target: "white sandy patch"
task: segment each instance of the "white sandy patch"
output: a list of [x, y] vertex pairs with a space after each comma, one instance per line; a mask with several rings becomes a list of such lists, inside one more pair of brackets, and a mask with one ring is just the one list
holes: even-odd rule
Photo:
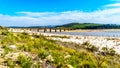
[[71, 42], [79, 44], [81, 44], [87, 41], [88, 42], [93, 45], [97, 47], [99, 47], [99, 49], [100, 51], [103, 47], [112, 48], [116, 51], [117, 54], [120, 54], [120, 38], [116, 38], [112, 40], [108, 40], [114, 38], [112, 37], [103, 37], [89, 36], [80, 36], [66, 35], [53, 34], [41, 33], [44, 34], [46, 36], [53, 36], [51, 35], [56, 36], [68, 36], [71, 38], [63, 38], [55, 37], [51, 37], [52, 40], [58, 40], [64, 42]]

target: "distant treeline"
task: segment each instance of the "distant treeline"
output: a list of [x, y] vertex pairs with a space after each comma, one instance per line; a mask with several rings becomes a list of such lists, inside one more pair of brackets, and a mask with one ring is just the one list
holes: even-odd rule
[[9, 27], [11, 28], [65, 28], [78, 29], [120, 29], [120, 25], [112, 24], [103, 24], [89, 23], [71, 23], [62, 25], [54, 26], [50, 26], [52, 25], [46, 26], [32, 26], [24, 27], [14, 26]]
[[56, 28], [56, 26], [9, 26], [9, 28]]
[[88, 23], [70, 23], [68, 24], [63, 25], [59, 26], [56, 27], [59, 27], [66, 28], [79, 29], [119, 29], [120, 27], [120, 25], [112, 24], [102, 24]]

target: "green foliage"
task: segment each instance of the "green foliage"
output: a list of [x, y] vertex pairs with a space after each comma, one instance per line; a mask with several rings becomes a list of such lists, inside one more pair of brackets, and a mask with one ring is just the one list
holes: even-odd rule
[[10, 33], [8, 31], [4, 31], [0, 34], [3, 35], [8, 35]]
[[11, 58], [9, 58], [4, 62], [8, 64], [6, 65], [10, 67], [10, 68], [14, 68], [16, 63], [14, 61], [13, 62]]
[[71, 37], [67, 36], [57, 36], [54, 35], [50, 37], [61, 38], [68, 38], [69, 39]]
[[109, 54], [113, 56], [114, 55], [116, 54], [115, 50], [112, 48], [110, 48]]
[[46, 50], [42, 49], [39, 49], [37, 53], [38, 53], [38, 57], [42, 58], [40, 59], [45, 59], [48, 55]]
[[19, 56], [18, 57], [18, 62], [19, 62], [21, 67], [24, 68], [31, 68], [33, 62], [31, 58], [30, 57], [26, 57], [26, 56], [21, 55]]
[[65, 28], [78, 29], [115, 29], [120, 28], [120, 25], [110, 24], [102, 24], [88, 23], [70, 23], [68, 24], [63, 25], [59, 26], [56, 27], [60, 27]]
[[[85, 42], [80, 46], [76, 44], [70, 43], [65, 42], [65, 43], [59, 41], [55, 41], [47, 39], [45, 36], [39, 35], [30, 35], [27, 33], [13, 33], [7, 32], [9, 33], [3, 33], [3, 37], [1, 41], [2, 45], [3, 45], [2, 47], [4, 50], [3, 57], [10, 52], [14, 52], [9, 48], [9, 45], [14, 44], [17, 46], [17, 51], [20, 52], [27, 52], [28, 54], [32, 54], [32, 56], [30, 57], [22, 55], [20, 55], [16, 61], [12, 61], [12, 59], [7, 59], [6, 64], [7, 62], [7, 66], [14, 68], [16, 65], [17, 63], [18, 67], [27, 68], [32, 68], [30, 67], [36, 68], [40, 68], [42, 66], [43, 62], [48, 64], [49, 65], [59, 68], [66, 68], [67, 65], [70, 65], [74, 67], [75, 68], [108, 68], [113, 67], [111, 68], [117, 67], [119, 68], [120, 66], [120, 56], [115, 54], [115, 51], [112, 49], [103, 48], [103, 51], [106, 52], [106, 56], [102, 55], [98, 55], [93, 52], [99, 51], [98, 50], [98, 48], [93, 45], [92, 46], [89, 42]], [[47, 58], [50, 54], [54, 61], [49, 61]], [[31, 57], [35, 57], [36, 58], [31, 58]], [[41, 60], [42, 62], [39, 61]]]
[[102, 49], [104, 54], [111, 55], [112, 56], [116, 54], [114, 49], [112, 48], [108, 49], [110, 48], [104, 47]]
[[94, 46], [95, 45], [92, 45], [88, 42], [84, 42], [82, 45], [82, 47], [88, 50], [89, 51], [94, 52], [98, 51], [99, 48]]
[[65, 27], [69, 28], [67, 27], [74, 29], [90, 29], [101, 28], [99, 27], [103, 26], [103, 24], [99, 24], [89, 23], [68, 23], [70, 24], [66, 24], [59, 27], [62, 27], [67, 28]]
[[53, 50], [52, 53], [53, 59], [54, 57], [54, 62], [53, 63], [57, 65], [55, 66], [61, 67], [59, 66], [63, 66], [64, 62], [64, 58], [63, 60], [64, 56], [63, 57], [64, 54], [63, 53], [57, 50]]
[[80, 66], [77, 67], [79, 68], [96, 68], [98, 67], [94, 64], [87, 61], [83, 61], [80, 65]]
[[85, 23], [87, 24], [83, 24], [73, 25], [72, 28], [75, 29], [90, 29], [95, 28], [101, 26], [101, 24], [97, 24], [89, 23]]
[[25, 45], [20, 45], [19, 48], [21, 51], [27, 51], [27, 52], [31, 51], [31, 48], [29, 46]]
[[3, 45], [2, 48], [4, 48], [4, 53], [2, 53], [2, 57], [3, 57], [10, 52], [14, 51], [7, 46], [8, 45]]
[[5, 45], [9, 45], [14, 44], [19, 40], [17, 36], [15, 36], [15, 34], [8, 32], [3, 39], [2, 38], [1, 44]]
[[40, 64], [42, 63], [38, 62], [36, 63], [31, 67], [34, 68], [41, 68]]
[[96, 62], [97, 68], [101, 68], [105, 65], [102, 64], [106, 61], [106, 58], [100, 55], [95, 55]]

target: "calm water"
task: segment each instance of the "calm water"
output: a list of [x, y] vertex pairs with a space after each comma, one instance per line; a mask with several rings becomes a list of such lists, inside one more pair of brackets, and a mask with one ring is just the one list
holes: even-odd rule
[[75, 35], [88, 36], [99, 36], [112, 37], [120, 37], [120, 30], [116, 30], [118, 31], [102, 31], [98, 32], [100, 31], [96, 32], [53, 32], [51, 33], [58, 34], [62, 34]]

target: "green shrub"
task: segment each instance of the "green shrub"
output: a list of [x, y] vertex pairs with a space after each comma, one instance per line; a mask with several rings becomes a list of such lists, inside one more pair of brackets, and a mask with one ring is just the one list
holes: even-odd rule
[[14, 36], [14, 34], [10, 33], [4, 37], [1, 42], [1, 44], [6, 45], [14, 44], [18, 41], [18, 37]]
[[112, 56], [116, 54], [115, 50], [112, 48], [109, 49], [109, 54]]
[[8, 45], [3, 45], [2, 48], [4, 48], [4, 53], [2, 54], [2, 58], [3, 57], [10, 52], [14, 51], [7, 46]]
[[10, 67], [10, 68], [14, 68], [16, 63], [13, 61], [11, 61], [13, 60], [9, 58], [4, 62], [8, 64], [6, 65]]
[[101, 55], [96, 55], [95, 58], [97, 67], [100, 68], [104, 66], [103, 63], [105, 64], [105, 62], [107, 58]]
[[94, 46], [95, 45], [92, 45], [88, 42], [84, 42], [82, 45], [82, 47], [88, 50], [89, 51], [94, 52], [98, 51], [99, 48]]
[[31, 68], [41, 68], [41, 63], [40, 62], [36, 62], [34, 65], [33, 64]]
[[64, 58], [64, 54], [61, 52], [57, 50], [52, 50], [51, 55], [53, 56], [54, 62], [53, 62], [56, 66], [61, 67], [59, 66], [63, 66], [64, 61], [65, 63]]
[[21, 55], [17, 57], [19, 58], [18, 59], [19, 65], [23, 68], [31, 68], [31, 67], [33, 63], [33, 62], [32, 58]]
[[25, 35], [27, 35], [25, 36], [30, 35], [28, 33], [24, 32], [20, 34]]
[[90, 62], [86, 61], [82, 61], [82, 63], [77, 67], [80, 68], [96, 68], [98, 67], [94, 64]]
[[9, 32], [8, 31], [4, 31], [0, 34], [5, 35], [9, 35]]
[[112, 48], [108, 49], [110, 48], [104, 47], [102, 48], [103, 52], [101, 52], [107, 55], [111, 55], [112, 56], [116, 54], [115, 50]]
[[44, 59], [48, 56], [47, 51], [43, 49], [39, 49], [37, 53], [38, 53], [38, 57], [42, 59]]

